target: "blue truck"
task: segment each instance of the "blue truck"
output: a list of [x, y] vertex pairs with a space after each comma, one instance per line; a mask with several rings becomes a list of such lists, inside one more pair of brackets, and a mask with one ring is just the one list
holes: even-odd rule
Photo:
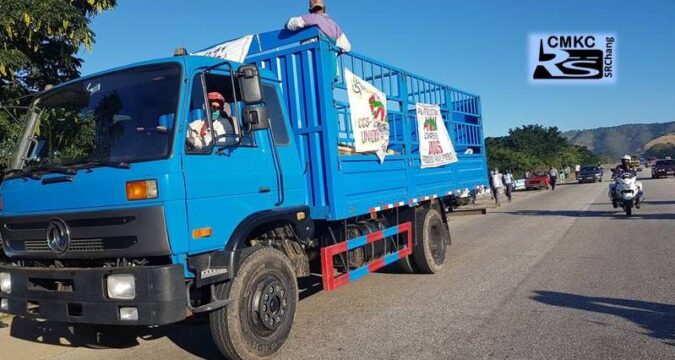
[[[99, 342], [108, 334], [131, 335], [138, 327], [171, 324], [199, 314], [208, 317], [216, 347], [228, 358], [258, 358], [276, 354], [290, 334], [298, 300], [298, 278], [321, 275], [324, 290], [330, 291], [390, 264], [398, 263], [405, 272], [431, 274], [442, 269], [450, 236], [446, 213], [487, 185], [488, 179], [479, 97], [355, 53], [343, 53], [314, 27], [298, 32], [276, 31], [254, 35], [244, 63], [188, 54], [180, 48], [172, 57], [134, 64], [70, 81], [39, 93], [32, 103], [11, 169], [6, 172], [0, 190], [0, 311], [23, 317], [47, 319], [70, 324], [73, 331]], [[390, 151], [382, 163], [375, 154], [344, 153], [338, 149], [353, 142], [344, 72], [346, 68], [387, 95]], [[439, 105], [459, 160], [455, 164], [421, 169], [415, 106], [419, 103]], [[214, 92], [221, 94], [223, 107], [217, 115], [208, 107]], [[224, 135], [215, 131], [216, 122], [225, 119], [230, 125]], [[202, 144], [188, 141], [192, 132], [202, 137]]]

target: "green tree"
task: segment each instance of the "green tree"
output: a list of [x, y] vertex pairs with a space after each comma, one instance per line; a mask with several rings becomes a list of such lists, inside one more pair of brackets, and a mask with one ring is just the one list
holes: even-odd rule
[[486, 139], [487, 154], [490, 168], [509, 169], [517, 176], [522, 176], [526, 171], [547, 168], [552, 165], [560, 168], [577, 164], [594, 164], [600, 161], [598, 157], [585, 147], [569, 144], [557, 127], [546, 127], [539, 125], [527, 125], [522, 127], [509, 130], [509, 136]]
[[17, 120], [22, 113], [21, 109], [15, 107], [27, 105], [29, 100], [26, 96], [42, 89], [49, 84], [57, 84], [80, 76], [79, 70], [83, 60], [76, 55], [82, 48], [91, 51], [96, 36], [90, 27], [91, 19], [100, 12], [114, 8], [117, 0], [0, 0], [0, 68], [0, 104], [8, 109], [0, 110], [0, 168], [7, 164], [11, 148], [16, 140], [21, 126], [17, 124]]

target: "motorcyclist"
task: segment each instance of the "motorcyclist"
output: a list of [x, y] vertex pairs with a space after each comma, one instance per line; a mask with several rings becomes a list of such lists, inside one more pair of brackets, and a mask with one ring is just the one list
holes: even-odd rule
[[614, 170], [616, 174], [620, 174], [622, 172], [633, 172], [632, 168], [630, 167], [631, 157], [630, 155], [624, 155], [621, 160], [621, 164], [618, 165]]
[[633, 176], [637, 176], [635, 169], [633, 169], [630, 165], [631, 160], [631, 156], [629, 155], [624, 155], [621, 159], [621, 163], [614, 168], [612, 170], [612, 177], [613, 179], [622, 174], [627, 172], [632, 174]]
[[[609, 184], [609, 193], [612, 200], [613, 205], [616, 209], [617, 205], [616, 199], [618, 199], [618, 195], [615, 191], [617, 184], [616, 185], [617, 180], [616, 179], [624, 173], [629, 173], [633, 176], [637, 176], [636, 172], [630, 165], [631, 159], [631, 155], [624, 155], [621, 159], [621, 164], [617, 165], [612, 171], [613, 171], [612, 177], [616, 180]], [[642, 186], [641, 182], [636, 182], [640, 193], [635, 204], [636, 208], [640, 208], [640, 199], [642, 195]]]

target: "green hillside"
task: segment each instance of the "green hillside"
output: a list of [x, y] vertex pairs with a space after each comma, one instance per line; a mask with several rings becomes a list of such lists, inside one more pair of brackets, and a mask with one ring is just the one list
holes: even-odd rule
[[646, 149], [646, 145], [655, 139], [670, 134], [675, 134], [675, 121], [666, 123], [636, 124], [629, 124], [613, 127], [600, 128], [584, 130], [567, 131], [562, 134], [570, 143], [586, 147], [590, 150], [604, 158], [611, 159], [615, 159], [625, 154], [642, 154]]

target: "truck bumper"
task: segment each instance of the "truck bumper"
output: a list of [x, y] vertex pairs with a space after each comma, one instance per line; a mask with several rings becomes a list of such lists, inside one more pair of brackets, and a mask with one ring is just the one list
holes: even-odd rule
[[[182, 266], [176, 264], [163, 266], [82, 269], [67, 268], [63, 269], [14, 267], [16, 266], [0, 266], [0, 272], [9, 273], [11, 280], [11, 293], [0, 292], [0, 299], [6, 299], [7, 309], [0, 311], [22, 317], [37, 318], [61, 322], [109, 325], [162, 325], [177, 322], [185, 318], [187, 306], [186, 286]], [[136, 295], [133, 300], [110, 299], [107, 294], [107, 276], [113, 274], [129, 274], [134, 276], [135, 281]], [[138, 315], [138, 320], [121, 320], [119, 309], [123, 307], [136, 307]]]

